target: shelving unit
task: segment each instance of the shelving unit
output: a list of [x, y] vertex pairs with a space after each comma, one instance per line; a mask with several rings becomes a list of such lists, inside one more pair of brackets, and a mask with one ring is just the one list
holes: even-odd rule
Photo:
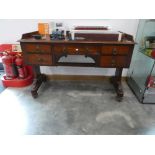
[[155, 52], [155, 48], [149, 48], [149, 43], [147, 39], [149, 37], [155, 37], [155, 20], [140, 20], [137, 33], [136, 39], [137, 45], [135, 46], [133, 55], [130, 67], [128, 71], [127, 83], [133, 91], [141, 103], [155, 103], [155, 86], [154, 88], [155, 80], [155, 58], [150, 54], [153, 52]]

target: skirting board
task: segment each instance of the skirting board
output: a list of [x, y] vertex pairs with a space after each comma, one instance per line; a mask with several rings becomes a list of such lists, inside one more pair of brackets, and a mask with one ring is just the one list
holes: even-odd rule
[[[47, 79], [50, 80], [68, 80], [73, 81], [78, 80], [76, 81], [85, 80], [91, 80], [98, 81], [109, 80], [110, 78], [110, 76], [104, 76], [90, 75], [60, 75], [56, 74], [58, 75], [47, 75]], [[126, 81], [126, 77], [122, 77], [122, 81]]]

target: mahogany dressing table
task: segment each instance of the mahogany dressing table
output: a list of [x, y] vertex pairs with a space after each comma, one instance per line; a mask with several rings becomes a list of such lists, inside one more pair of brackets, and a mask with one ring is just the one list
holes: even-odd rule
[[[22, 35], [22, 39], [19, 40], [23, 52], [23, 56], [25, 64], [32, 65], [34, 69], [36, 79], [33, 85], [31, 92], [32, 95], [35, 99], [38, 95], [37, 92], [42, 83], [46, 81], [46, 75], [40, 73], [40, 66], [74, 66], [93, 67], [112, 68], [116, 68], [115, 75], [111, 77], [111, 81], [116, 91], [118, 100], [122, 100], [123, 96], [123, 91], [121, 83], [121, 79], [122, 73], [123, 68], [129, 68], [130, 63], [134, 46], [133, 36], [126, 34], [124, 34], [121, 41], [98, 41], [94, 39], [92, 40], [51, 40], [49, 36], [46, 37], [46, 39], [37, 40], [32, 37], [33, 35], [38, 34], [38, 30], [34, 32], [28, 33]], [[60, 58], [65, 56], [66, 57], [70, 55], [81, 55], [92, 58], [94, 61], [94, 63], [86, 63], [66, 62], [59, 62]]]

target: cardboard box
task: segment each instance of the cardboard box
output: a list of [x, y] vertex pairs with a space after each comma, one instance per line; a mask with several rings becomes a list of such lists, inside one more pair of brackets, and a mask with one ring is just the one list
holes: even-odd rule
[[47, 23], [38, 23], [38, 30], [39, 34], [44, 35], [49, 34], [49, 24]]

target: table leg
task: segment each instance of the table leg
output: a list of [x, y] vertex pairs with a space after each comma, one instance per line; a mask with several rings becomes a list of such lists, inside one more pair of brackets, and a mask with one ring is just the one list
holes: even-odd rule
[[41, 74], [40, 70], [40, 66], [34, 66], [35, 79], [32, 87], [31, 93], [33, 98], [37, 98], [38, 96], [38, 92], [37, 92], [43, 81], [44, 83], [46, 80], [46, 75], [42, 74]]
[[117, 99], [118, 101], [122, 101], [124, 94], [122, 87], [121, 79], [122, 75], [122, 72], [123, 68], [116, 68], [115, 76], [111, 77], [111, 83], [113, 84], [117, 94]]

